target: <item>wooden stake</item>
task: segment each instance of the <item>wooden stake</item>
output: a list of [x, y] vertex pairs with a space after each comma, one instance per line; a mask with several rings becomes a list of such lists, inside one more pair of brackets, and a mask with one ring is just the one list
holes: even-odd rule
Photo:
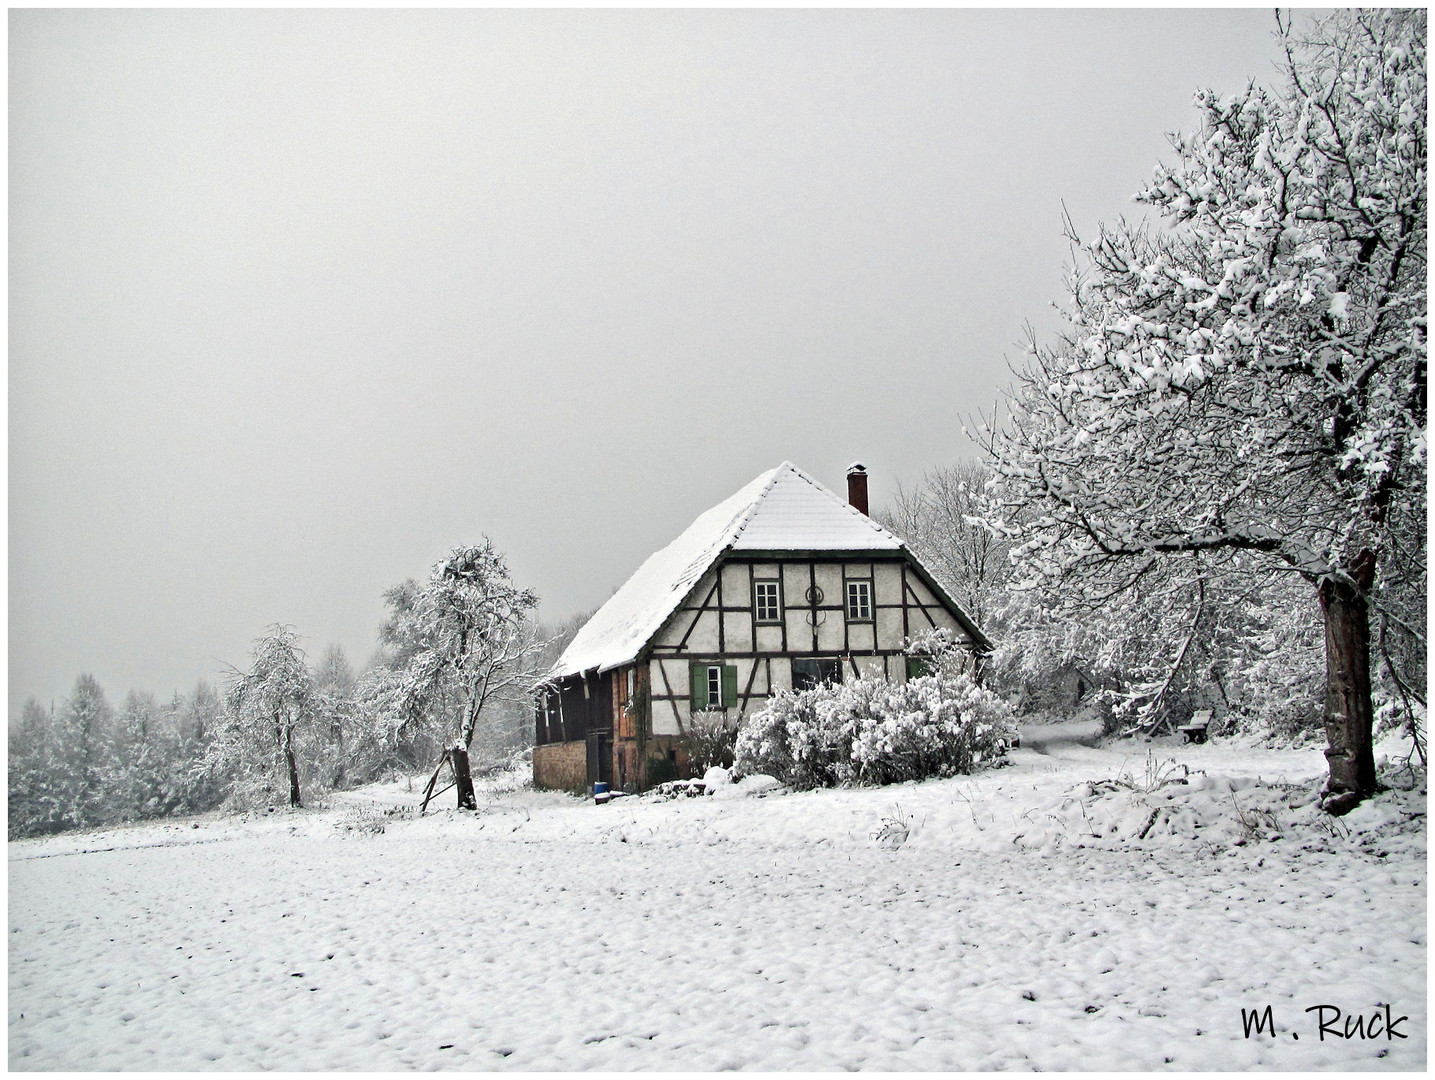
[[424, 813], [430, 800], [434, 797], [433, 790], [444, 764], [449, 761], [449, 751], [445, 750], [432, 777], [426, 786], [424, 798], [421, 805], [420, 814]]

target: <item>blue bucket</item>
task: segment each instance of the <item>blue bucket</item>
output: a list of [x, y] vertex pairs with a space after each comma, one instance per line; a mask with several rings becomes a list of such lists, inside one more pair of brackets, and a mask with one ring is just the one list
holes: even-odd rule
[[602, 782], [594, 782], [594, 799], [595, 803], [602, 804], [610, 800], [610, 791], [609, 784]]

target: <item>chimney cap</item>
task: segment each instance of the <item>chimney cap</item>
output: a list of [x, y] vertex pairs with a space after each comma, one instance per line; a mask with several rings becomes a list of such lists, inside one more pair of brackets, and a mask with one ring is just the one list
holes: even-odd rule
[[855, 461], [848, 466], [847, 473], [849, 475], [856, 473], [866, 473], [866, 467], [864, 463], [860, 461]]

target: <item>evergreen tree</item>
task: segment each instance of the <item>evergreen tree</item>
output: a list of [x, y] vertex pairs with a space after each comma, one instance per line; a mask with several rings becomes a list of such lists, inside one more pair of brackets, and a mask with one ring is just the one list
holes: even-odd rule
[[109, 755], [113, 711], [99, 683], [92, 675], [82, 674], [77, 678], [70, 694], [58, 712], [51, 770], [57, 785], [65, 794], [67, 823], [72, 827], [98, 823], [105, 818], [105, 772]]

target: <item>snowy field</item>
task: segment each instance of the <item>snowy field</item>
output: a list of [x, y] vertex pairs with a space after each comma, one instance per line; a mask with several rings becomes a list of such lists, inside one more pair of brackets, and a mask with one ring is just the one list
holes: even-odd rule
[[[416, 819], [406, 783], [350, 793], [324, 810], [155, 824], [9, 844], [9, 1062], [11, 1069], [980, 1069], [1423, 1069], [1426, 1062], [1426, 850], [1424, 785], [1383, 795], [1332, 827], [1311, 802], [1322, 753], [1154, 743], [1095, 748], [1069, 741], [1069, 731], [1031, 732], [1009, 767], [974, 777], [897, 787], [787, 794], [731, 785], [710, 797], [663, 802], [624, 798], [602, 808], [559, 794], [487, 787], [477, 816], [446, 810]], [[1389, 1005], [1404, 1038], [1320, 1038], [1315, 1005], [1367, 1017]], [[1242, 1011], [1270, 1005], [1277, 1032], [1244, 1037]]]

